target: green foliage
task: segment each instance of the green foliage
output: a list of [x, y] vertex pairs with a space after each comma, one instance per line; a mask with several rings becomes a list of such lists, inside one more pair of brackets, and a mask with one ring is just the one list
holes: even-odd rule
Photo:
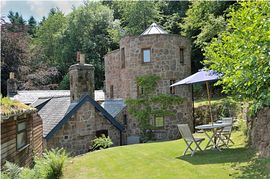
[[46, 150], [42, 157], [35, 160], [35, 165], [34, 170], [36, 170], [38, 176], [42, 178], [53, 179], [57, 179], [61, 177], [64, 163], [68, 156], [68, 155], [64, 149], [51, 149], [50, 151]]
[[22, 168], [21, 168], [17, 165], [13, 163], [6, 161], [6, 162], [3, 168], [3, 172], [6, 176], [4, 177], [8, 177], [7, 176], [13, 179], [18, 179], [21, 171], [22, 171]]
[[110, 137], [108, 136], [107, 138], [103, 133], [102, 136], [94, 139], [93, 141], [92, 139], [93, 146], [93, 150], [105, 149], [111, 147], [109, 146], [113, 145], [113, 143]]
[[229, 14], [229, 18], [227, 21], [228, 25], [228, 29], [220, 34], [219, 37], [212, 40], [210, 45], [205, 48], [206, 53], [205, 54], [208, 59], [203, 62], [210, 68], [224, 74], [222, 78], [218, 83], [223, 85], [223, 92], [230, 93], [244, 100], [254, 101], [252, 108], [253, 112], [257, 111], [262, 105], [270, 105], [270, 58], [269, 54], [270, 40], [270, 21], [268, 19], [270, 15], [270, 6], [268, 2], [263, 2], [241, 2], [241, 7], [232, 9]]
[[160, 15], [159, 16], [160, 11], [159, 10], [158, 3], [153, 1], [121, 1], [123, 2], [118, 2], [118, 3], [123, 14], [121, 19], [127, 34], [132, 35], [138, 35], [142, 33], [151, 23], [155, 22], [159, 19]]
[[173, 105], [182, 103], [182, 98], [178, 96], [174, 96], [165, 94], [158, 94], [156, 93], [156, 89], [158, 82], [160, 79], [160, 77], [155, 75], [143, 75], [145, 76], [140, 76], [136, 78], [136, 81], [139, 87], [143, 89], [143, 94], [140, 94], [137, 99], [127, 99], [126, 101], [128, 108], [129, 113], [137, 119], [139, 123], [140, 129], [141, 127], [143, 137], [148, 135], [147, 130], [149, 129], [153, 129], [154, 127], [150, 124], [150, 120], [155, 116], [170, 116], [174, 114], [172, 111]]
[[70, 83], [69, 76], [67, 73], [62, 80], [59, 85], [59, 89], [62, 90], [69, 90], [70, 88]]
[[188, 37], [192, 40], [192, 51], [191, 55], [192, 63], [192, 71], [195, 72], [199, 69], [203, 67], [201, 63], [204, 58], [203, 51], [203, 47], [209, 43], [213, 37], [217, 37], [215, 36], [226, 29], [226, 25], [225, 18], [227, 10], [231, 5], [235, 3], [234, 1], [193, 1], [186, 13], [186, 17], [185, 17], [180, 25], [182, 31], [181, 35]]
[[48, 17], [45, 21], [43, 21], [41, 26], [39, 26], [36, 32], [36, 34], [35, 43], [43, 48], [45, 56], [46, 56], [46, 61], [50, 63], [52, 65], [57, 65], [62, 64], [63, 59], [62, 57], [62, 53], [64, 42], [60, 40], [63, 38], [63, 33], [66, 27], [67, 23], [67, 19], [61, 11], [58, 10], [54, 12], [56, 13], [50, 13]]

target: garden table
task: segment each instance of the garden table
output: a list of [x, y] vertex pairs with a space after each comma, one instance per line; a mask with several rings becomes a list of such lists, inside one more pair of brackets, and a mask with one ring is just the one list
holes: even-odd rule
[[[203, 130], [203, 131], [205, 134], [209, 139], [209, 140], [204, 150], [205, 150], [209, 147], [219, 149], [217, 150], [221, 151], [220, 147], [217, 144], [217, 140], [220, 139], [225, 145], [225, 142], [220, 135], [224, 128], [229, 126], [232, 124], [226, 123], [215, 123], [211, 124], [208, 124], [196, 126], [195, 129]], [[206, 132], [211, 131], [212, 131], [212, 135]]]

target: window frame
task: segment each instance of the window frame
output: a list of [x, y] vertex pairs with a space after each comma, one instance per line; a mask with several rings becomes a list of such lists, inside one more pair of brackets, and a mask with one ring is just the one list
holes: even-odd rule
[[[165, 125], [165, 117], [163, 116], [154, 116], [154, 127], [157, 129], [164, 129]], [[162, 126], [157, 126], [156, 119], [157, 118], [162, 118], [162, 122], [163, 120]]]
[[[17, 121], [16, 126], [16, 150], [20, 150], [28, 145], [27, 132], [27, 121], [25, 120], [21, 120], [23, 121]], [[18, 144], [18, 135], [23, 133], [24, 133], [25, 133], [25, 144], [19, 147]], [[25, 128], [20, 130], [19, 129], [19, 124], [22, 124], [20, 123], [25, 123]]]
[[180, 64], [184, 65], [185, 63], [184, 52], [185, 54], [185, 48], [183, 47], [179, 47], [179, 60]]
[[[143, 64], [146, 64], [151, 62], [151, 48], [142, 48], [141, 51], [142, 55], [142, 59], [141, 59]], [[145, 50], [149, 50], [149, 61], [144, 61], [144, 51], [147, 51]]]

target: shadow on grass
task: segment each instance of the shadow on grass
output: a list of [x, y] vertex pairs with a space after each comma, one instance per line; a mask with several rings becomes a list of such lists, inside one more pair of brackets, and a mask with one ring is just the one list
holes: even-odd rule
[[[184, 156], [176, 157], [177, 159], [186, 161], [194, 165], [214, 164], [221, 163], [231, 163], [231, 167], [235, 169], [235, 172], [230, 175], [234, 178], [241, 179], [270, 179], [270, 158], [265, 159], [259, 158], [256, 155], [255, 151], [252, 149], [245, 147], [240, 148], [225, 149], [221, 152], [216, 150], [208, 150], [201, 152], [196, 152], [192, 158], [190, 155]], [[243, 163], [245, 162], [248, 164], [241, 165], [241, 163]]]
[[232, 175], [234, 178], [241, 179], [259, 179], [269, 179], [270, 177], [270, 158], [267, 159], [255, 158], [250, 161], [250, 162], [247, 166], [237, 167], [234, 168], [241, 173], [240, 175], [236, 173]]
[[210, 164], [223, 163], [230, 163], [243, 162], [247, 162], [251, 160], [254, 156], [255, 155], [254, 151], [244, 147], [241, 148], [225, 149], [221, 151], [213, 150], [208, 150], [201, 152], [196, 152], [192, 158], [191, 155], [190, 155], [175, 157], [178, 159], [186, 161], [194, 165]]

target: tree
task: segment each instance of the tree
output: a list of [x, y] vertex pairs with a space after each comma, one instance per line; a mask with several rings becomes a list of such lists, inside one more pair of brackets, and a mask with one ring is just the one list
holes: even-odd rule
[[188, 9], [190, 2], [188, 1], [161, 1], [160, 4], [160, 16], [159, 22], [164, 28], [164, 29], [173, 34], [180, 34], [181, 29], [180, 27], [180, 23], [181, 23], [183, 18], [186, 16], [186, 12]]
[[[30, 42], [31, 38], [30, 37], [27, 33], [26, 31], [14, 32], [9, 30], [9, 28], [11, 24], [2, 24], [1, 27], [1, 92], [4, 97], [7, 93], [6, 92], [6, 82], [9, 76], [10, 71], [11, 72], [15, 72], [16, 78], [20, 80], [23, 76], [29, 69], [26, 65], [30, 60]], [[23, 27], [21, 30], [24, 29]]]
[[15, 32], [21, 32], [25, 31], [26, 27], [25, 25], [25, 21], [22, 16], [21, 14], [20, 16], [18, 12], [14, 13], [13, 11], [9, 11], [9, 13], [7, 17], [9, 18], [9, 20], [11, 23], [8, 27], [7, 29], [10, 31]]
[[54, 66], [59, 64], [63, 60], [62, 57], [62, 53], [63, 45], [65, 45], [61, 43], [61, 39], [63, 35], [63, 33], [67, 24], [67, 20], [63, 13], [61, 11], [51, 10], [50, 14], [46, 20], [41, 23], [43, 24], [39, 26], [36, 31], [36, 37], [34, 40], [37, 47], [41, 46], [46, 57], [46, 62], [47, 62]]
[[86, 62], [94, 65], [95, 69], [95, 85], [96, 89], [101, 89], [103, 86], [103, 82], [105, 78], [104, 73], [104, 61], [103, 57], [107, 52], [113, 42], [111, 38], [110, 39], [109, 29], [112, 28], [113, 22], [113, 12], [107, 7], [98, 2], [85, 2], [85, 4], [73, 10], [73, 12], [69, 14], [68, 19], [68, 23], [63, 37], [61, 41], [62, 47], [62, 55], [63, 59], [62, 62], [64, 71], [67, 72], [68, 66], [75, 62], [76, 56], [76, 52], [79, 51], [86, 54]]
[[126, 101], [128, 108], [129, 113], [138, 120], [139, 124], [143, 137], [152, 137], [150, 136], [146, 136], [148, 135], [147, 130], [152, 129], [155, 127], [151, 125], [150, 120], [155, 116], [170, 116], [174, 114], [171, 110], [172, 109], [174, 104], [178, 104], [182, 103], [182, 98], [178, 96], [175, 96], [163, 94], [157, 94], [155, 93], [158, 81], [160, 80], [160, 77], [156, 75], [143, 75], [145, 76], [140, 76], [136, 78], [136, 81], [138, 85], [143, 91], [143, 93], [136, 99], [130, 99], [126, 100]]
[[233, 94], [242, 99], [247, 100], [252, 100], [255, 102], [252, 107], [253, 111], [255, 111], [264, 105], [270, 106], [270, 58], [269, 54], [270, 48], [270, 23], [269, 19], [270, 15], [270, 4], [267, 2], [260, 1], [258, 2], [241, 2], [239, 9], [234, 8], [230, 10], [228, 19], [227, 20], [228, 25], [226, 30], [219, 34], [218, 38], [214, 38], [211, 42], [205, 49], [205, 54], [207, 58], [204, 62], [210, 68], [224, 74], [221, 81], [217, 82], [222, 85], [225, 92]]
[[180, 26], [183, 30], [182, 35], [187, 37], [192, 40], [192, 68], [193, 72], [198, 72], [196, 71], [204, 66], [201, 63], [204, 57], [203, 54], [203, 48], [206, 44], [210, 42], [213, 37], [215, 37], [226, 28], [226, 24], [225, 20], [227, 9], [236, 2], [230, 1], [193, 1], [190, 7], [186, 12], [186, 16]]
[[37, 24], [37, 23], [33, 16], [31, 16], [28, 21], [28, 33], [32, 36], [34, 36]]
[[151, 23], [156, 22], [157, 22], [160, 16], [159, 13], [160, 13], [159, 8], [159, 3], [150, 1], [133, 1], [127, 2], [123, 1], [118, 3], [123, 14], [121, 20], [122, 25], [125, 29], [127, 34], [132, 35], [138, 35], [142, 33]]

